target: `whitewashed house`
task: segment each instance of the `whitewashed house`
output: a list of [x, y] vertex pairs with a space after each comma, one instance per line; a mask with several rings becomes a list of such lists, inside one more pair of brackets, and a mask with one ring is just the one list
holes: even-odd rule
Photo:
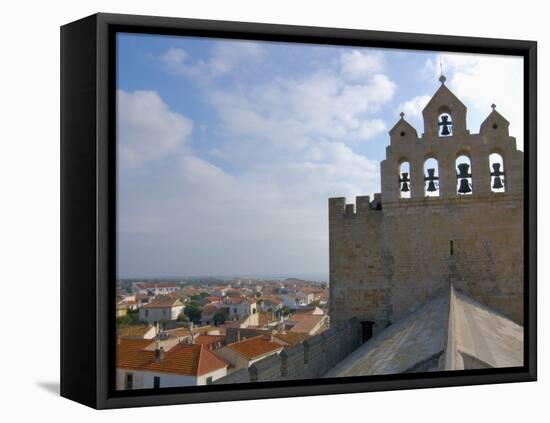
[[204, 345], [186, 344], [178, 343], [167, 351], [162, 348], [155, 348], [155, 343], [148, 340], [129, 339], [119, 338], [117, 342], [116, 367], [116, 390], [128, 390], [187, 386], [206, 385], [211, 383], [227, 374], [228, 363], [215, 355]]
[[160, 296], [155, 298], [148, 303], [139, 308], [139, 319], [144, 322], [153, 323], [174, 320], [181, 314], [184, 308], [183, 304], [179, 299], [168, 296]]

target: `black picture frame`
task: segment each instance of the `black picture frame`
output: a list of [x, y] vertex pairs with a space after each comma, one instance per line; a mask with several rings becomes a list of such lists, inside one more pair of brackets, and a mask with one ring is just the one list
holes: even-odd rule
[[[314, 395], [513, 382], [533, 381], [537, 378], [536, 263], [537, 214], [536, 179], [537, 43], [527, 41], [295, 26], [99, 13], [68, 24], [61, 28], [61, 396], [98, 409]], [[114, 390], [115, 313], [114, 309], [116, 241], [115, 220], [116, 193], [115, 126], [115, 36], [117, 32], [126, 32], [341, 45], [523, 56], [524, 62], [525, 216], [525, 320], [525, 365], [520, 368], [492, 369], [296, 381], [251, 383], [119, 392]]]

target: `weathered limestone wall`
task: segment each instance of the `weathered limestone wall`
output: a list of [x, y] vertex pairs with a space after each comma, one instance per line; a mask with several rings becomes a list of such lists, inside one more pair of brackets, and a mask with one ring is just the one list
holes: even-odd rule
[[381, 242], [383, 217], [382, 211], [371, 209], [369, 205], [369, 196], [356, 198], [356, 211], [345, 205], [345, 198], [329, 199], [329, 236], [330, 274], [329, 299], [331, 324], [338, 324], [355, 316], [361, 321], [370, 321], [377, 322], [375, 330], [385, 326], [383, 322], [389, 321], [388, 311], [390, 306], [390, 283], [392, 266]]
[[238, 383], [307, 379], [322, 377], [325, 373], [361, 345], [362, 341], [361, 325], [357, 319], [351, 319], [320, 334], [312, 337], [300, 344], [286, 348], [278, 355], [272, 355], [255, 363], [247, 369], [242, 369], [217, 380], [213, 384]]

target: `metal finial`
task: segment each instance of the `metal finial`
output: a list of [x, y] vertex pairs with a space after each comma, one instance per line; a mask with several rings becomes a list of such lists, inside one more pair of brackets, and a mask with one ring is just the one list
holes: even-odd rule
[[405, 112], [400, 112], [400, 117], [403, 118], [405, 114], [403, 113]]
[[443, 68], [442, 61], [440, 58], [440, 74], [439, 81], [443, 84], [445, 83], [446, 79], [446, 78], [443, 73]]
[[496, 104], [493, 103], [491, 106], [491, 107], [494, 111], [496, 108]]

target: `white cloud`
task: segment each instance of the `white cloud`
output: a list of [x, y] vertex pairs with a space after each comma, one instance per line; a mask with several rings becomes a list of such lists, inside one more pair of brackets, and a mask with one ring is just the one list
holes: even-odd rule
[[403, 112], [405, 115], [405, 120], [409, 117], [417, 118], [422, 115], [422, 111], [432, 97], [428, 95], [420, 95], [402, 103], [398, 107], [398, 112]]
[[382, 55], [377, 52], [367, 52], [356, 50], [351, 50], [353, 51], [343, 53], [340, 58], [341, 74], [346, 80], [353, 82], [361, 82], [375, 74], [383, 72], [384, 68], [384, 63]]
[[192, 61], [186, 51], [180, 48], [173, 48], [169, 49], [163, 54], [160, 57], [161, 62], [172, 72], [183, 76], [207, 80], [219, 77], [227, 74], [231, 72], [237, 67], [245, 64], [258, 62], [264, 55], [264, 51], [260, 44], [256, 42], [238, 41], [227, 42], [221, 42], [215, 45], [210, 56], [207, 60], [202, 60]]
[[523, 149], [523, 59], [516, 57], [491, 55], [453, 54], [447, 53], [439, 55], [436, 59], [427, 61], [426, 68], [432, 75], [438, 76], [440, 72], [439, 62], [443, 63], [443, 72], [448, 77], [447, 85], [467, 105], [473, 133], [477, 131], [481, 123], [491, 111], [491, 104], [495, 103], [499, 112], [510, 121], [510, 135], [516, 137], [518, 148]]
[[[240, 143], [247, 143], [246, 148], [250, 148], [251, 140], [256, 139], [262, 148], [286, 149], [292, 151], [299, 151], [320, 140], [327, 140], [347, 143], [369, 140], [386, 129], [385, 123], [373, 115], [391, 100], [397, 87], [386, 75], [376, 74], [366, 80], [361, 84], [350, 84], [339, 78], [337, 71], [325, 71], [299, 79], [279, 78], [267, 83], [250, 86], [245, 90], [237, 88], [211, 89], [210, 100], [216, 109], [222, 121], [224, 133], [234, 134]], [[234, 147], [230, 145], [232, 155], [236, 152]]]
[[180, 151], [191, 135], [192, 129], [192, 121], [180, 114], [171, 111], [166, 104], [155, 91], [136, 91], [128, 93], [120, 89], [117, 93], [117, 118], [118, 144], [121, 163], [124, 167], [137, 167], [147, 162], [161, 159]]

